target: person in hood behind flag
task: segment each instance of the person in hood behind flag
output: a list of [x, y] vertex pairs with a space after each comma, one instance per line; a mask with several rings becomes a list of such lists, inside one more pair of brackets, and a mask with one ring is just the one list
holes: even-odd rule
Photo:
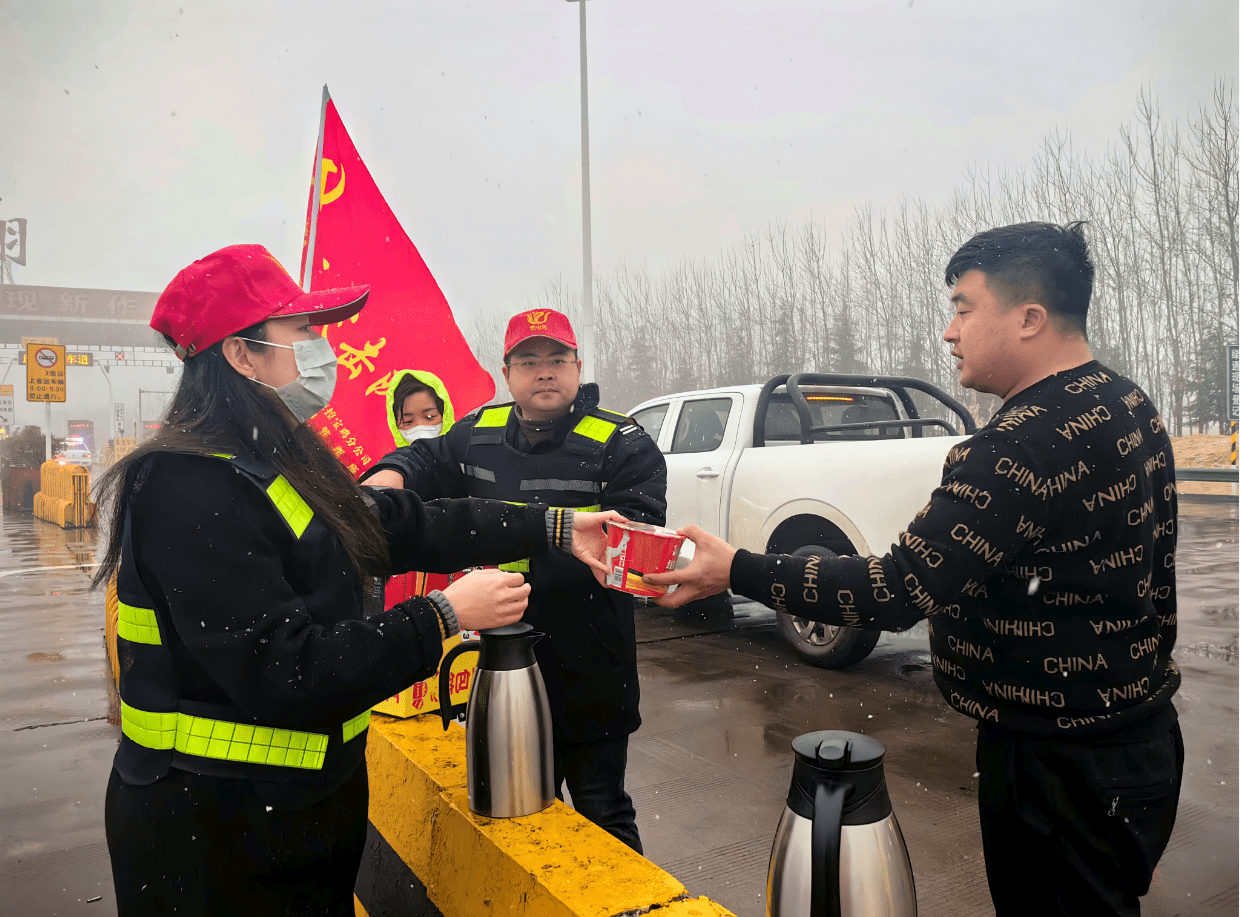
[[395, 372], [388, 391], [387, 404], [389, 421], [396, 449], [408, 445], [416, 440], [437, 437], [448, 432], [454, 423], [453, 406], [445, 385], [438, 376], [431, 372], [408, 369]]
[[370, 706], [432, 673], [440, 660], [442, 642], [460, 627], [478, 630], [520, 619], [529, 589], [516, 574], [490, 570], [470, 574], [443, 590], [363, 619], [363, 578], [416, 567], [446, 570], [569, 549], [603, 574], [602, 516], [479, 500], [425, 504], [409, 491], [361, 489], [305, 420], [327, 405], [335, 385], [338, 358], [315, 326], [346, 320], [363, 308], [366, 287], [303, 292], [268, 251], [259, 245], [238, 245], [210, 254], [181, 271], [159, 298], [151, 321], [185, 363], [162, 430], [105, 475], [100, 494], [110, 533], [94, 585], [100, 587], [116, 574], [122, 732], [105, 800], [105, 827], [120, 917], [154, 914], [354, 914], [353, 891], [366, 837], [368, 794], [365, 748]]
[[[436, 438], [451, 429], [454, 419], [452, 401], [445, 385], [437, 375], [428, 371], [407, 369], [396, 371], [388, 388], [386, 400], [388, 422], [396, 448], [406, 446], [419, 439]], [[391, 577], [387, 582], [384, 593], [384, 604], [387, 609], [415, 595], [424, 595], [451, 583], [455, 577], [451, 574], [445, 574], [412, 571]]]
[[[521, 312], [510, 320], [505, 338], [503, 374], [514, 400], [507, 404], [483, 408], [465, 418], [440, 438], [420, 440], [387, 455], [362, 477], [365, 484], [408, 487], [425, 498], [474, 496], [521, 502], [536, 500], [563, 507], [614, 510], [635, 521], [662, 525], [666, 515], [666, 466], [661, 452], [642, 428], [625, 415], [600, 409], [597, 385], [581, 383], [576, 337], [566, 315], [546, 309]], [[642, 852], [632, 800], [624, 789], [628, 736], [640, 726], [633, 596], [601, 587], [585, 566], [561, 551], [500, 567], [525, 572], [532, 589], [525, 620], [549, 636], [534, 648], [548, 691], [553, 720], [557, 796], [566, 784], [576, 810], [635, 850]]]

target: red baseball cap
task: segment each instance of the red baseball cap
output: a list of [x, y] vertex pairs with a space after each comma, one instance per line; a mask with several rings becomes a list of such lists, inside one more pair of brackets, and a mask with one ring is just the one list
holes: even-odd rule
[[517, 314], [510, 319], [505, 335], [504, 352], [505, 359], [520, 344], [529, 339], [537, 337], [545, 337], [573, 349], [577, 349], [577, 342], [571, 325], [567, 316], [560, 312], [548, 309], [534, 309]]
[[159, 297], [150, 324], [153, 329], [175, 340], [177, 357], [193, 356], [232, 334], [271, 318], [307, 315], [311, 324], [320, 325], [343, 321], [360, 311], [368, 298], [369, 286], [361, 286], [304, 292], [279, 262], [265, 247], [254, 243], [225, 247], [196, 261], [179, 272]]

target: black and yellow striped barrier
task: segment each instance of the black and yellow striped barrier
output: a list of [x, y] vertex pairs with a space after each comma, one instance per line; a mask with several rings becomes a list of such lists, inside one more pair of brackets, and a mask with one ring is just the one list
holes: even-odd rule
[[80, 528], [94, 526], [96, 507], [90, 500], [90, 470], [80, 466], [49, 461], [42, 464], [40, 490], [35, 496], [33, 508], [36, 518], [53, 523], [63, 528]]
[[367, 750], [370, 790], [368, 840], [356, 890], [356, 914], [371, 917], [412, 914], [421, 917], [476, 917], [489, 914], [516, 917], [597, 917], [654, 912], [663, 917], [731, 917], [731, 912], [710, 899], [690, 897], [679, 881], [560, 802], [534, 816], [496, 820], [471, 813], [467, 798], [464, 730], [454, 726], [444, 733], [439, 719], [425, 715], [403, 720], [372, 714]]

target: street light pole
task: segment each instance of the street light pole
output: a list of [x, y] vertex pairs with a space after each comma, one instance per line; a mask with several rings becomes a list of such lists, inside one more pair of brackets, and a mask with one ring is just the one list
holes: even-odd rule
[[591, 224], [588, 107], [587, 53], [586, 38], [586, 0], [566, 0], [579, 3], [579, 36], [580, 58], [582, 190], [583, 289], [582, 297], [583, 315], [583, 331], [579, 351], [584, 362], [582, 382], [594, 381], [593, 363], [595, 359]]

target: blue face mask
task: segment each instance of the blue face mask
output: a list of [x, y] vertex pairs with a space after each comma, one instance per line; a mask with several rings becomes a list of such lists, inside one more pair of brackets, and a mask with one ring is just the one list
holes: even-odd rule
[[[321, 336], [287, 345], [243, 339], [268, 346], [293, 350], [299, 374], [297, 379], [280, 387], [268, 386], [273, 389], [301, 424], [328, 405], [334, 392], [337, 373], [337, 358], [328, 340]], [[254, 378], [259, 384], [268, 385]]]

